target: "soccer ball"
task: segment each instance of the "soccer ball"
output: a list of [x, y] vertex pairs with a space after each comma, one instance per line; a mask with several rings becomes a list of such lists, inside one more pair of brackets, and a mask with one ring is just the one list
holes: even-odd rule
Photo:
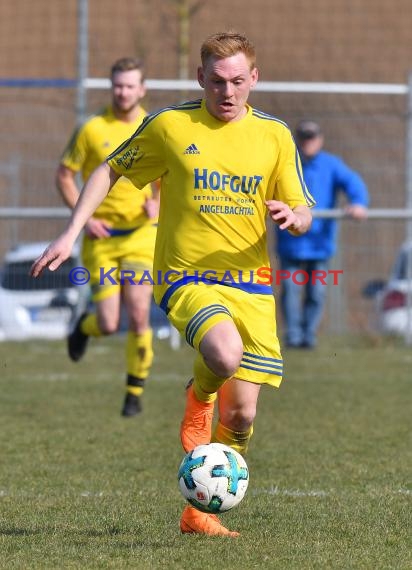
[[227, 511], [238, 505], [245, 495], [249, 481], [249, 473], [247, 465], [243, 457], [231, 447], [218, 443], [210, 443], [198, 446], [190, 452], [186, 454], [181, 463], [178, 473], [178, 480], [181, 493], [192, 506], [201, 511], [214, 514]]

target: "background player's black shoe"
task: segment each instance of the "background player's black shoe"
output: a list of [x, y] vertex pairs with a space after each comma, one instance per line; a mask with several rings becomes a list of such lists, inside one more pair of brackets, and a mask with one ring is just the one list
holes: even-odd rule
[[129, 417], [134, 416], [142, 412], [142, 406], [141, 397], [137, 396], [127, 392], [125, 399], [121, 414], [125, 417]]
[[82, 321], [87, 317], [88, 313], [83, 313], [80, 317], [71, 333], [68, 337], [67, 341], [68, 351], [69, 356], [71, 360], [76, 362], [81, 359], [84, 354], [86, 350], [89, 337], [82, 332], [80, 328]]

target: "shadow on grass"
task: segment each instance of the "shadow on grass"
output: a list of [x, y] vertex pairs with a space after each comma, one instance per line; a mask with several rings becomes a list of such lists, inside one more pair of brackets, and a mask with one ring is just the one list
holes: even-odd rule
[[114, 536], [119, 535], [123, 533], [127, 533], [129, 531], [122, 530], [121, 528], [117, 527], [113, 527], [100, 531], [96, 529], [91, 529], [85, 532], [86, 535], [90, 537]]
[[[176, 543], [173, 541], [169, 541], [169, 545], [165, 540], [164, 537], [160, 538], [156, 537], [148, 537], [146, 534], [140, 537], [137, 530], [137, 534], [129, 540], [122, 540], [116, 541], [116, 548], [125, 549], [129, 550], [129, 549], [145, 547], [158, 548], [173, 547]], [[92, 529], [88, 530], [80, 534], [84, 534], [90, 538], [104, 538], [109, 536], [113, 537], [122, 535], [126, 536], [131, 534], [130, 529], [123, 529], [115, 526], [104, 530]], [[76, 536], [80, 535], [77, 531]]]
[[[166, 547], [173, 547], [176, 541], [169, 541], [169, 544], [163, 539], [153, 537], [153, 539], [135, 537], [128, 540], [124, 540], [116, 541], [116, 548], [128, 550], [135, 548], [149, 547], [162, 549]], [[113, 527], [103, 530], [92, 529], [82, 532], [76, 531], [72, 542], [80, 546], [84, 546], [88, 543], [79, 539], [79, 534], [91, 538], [104, 538], [130, 534], [130, 530], [122, 529], [118, 527]], [[0, 536], [20, 537], [29, 536], [55, 534], [55, 528], [51, 529], [31, 529], [15, 527], [0, 527]]]
[[1, 528], [0, 526], [0, 536], [28, 536], [41, 534], [45, 533], [43, 529], [28, 529], [12, 527], [8, 528]]

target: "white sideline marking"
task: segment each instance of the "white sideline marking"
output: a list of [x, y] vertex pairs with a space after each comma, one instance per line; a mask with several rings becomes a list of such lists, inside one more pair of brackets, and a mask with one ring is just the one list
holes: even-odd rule
[[91, 348], [93, 349], [89, 352], [93, 352], [92, 351], [97, 354], [104, 354], [108, 352], [108, 347], [104, 345], [95, 345]]
[[31, 374], [29, 378], [26, 374], [22, 374], [17, 376], [18, 380], [34, 382], [36, 381], [47, 382], [51, 381], [52, 382], [59, 381], [57, 382], [65, 381], [69, 381], [72, 377], [69, 373], [63, 372], [58, 372], [54, 373], [39, 373]]
[[71, 379], [71, 377], [68, 373], [64, 372], [58, 372], [56, 373], [52, 373], [48, 375], [45, 379], [47, 380], [56, 381], [65, 381]]
[[306, 491], [297, 489], [281, 489], [276, 486], [265, 489], [256, 489], [252, 490], [252, 494], [257, 495], [263, 494], [270, 495], [276, 495], [298, 497], [325, 497], [329, 495], [326, 491], [318, 490], [310, 490]]
[[32, 343], [28, 343], [27, 348], [28, 351], [32, 353], [46, 354], [50, 354], [50, 346], [51, 345], [46, 342], [42, 343], [38, 342], [38, 339], [32, 339], [36, 341]]
[[182, 375], [177, 373], [165, 373], [159, 374], [155, 377], [154, 377], [153, 381], [166, 381], [168, 382], [173, 381], [177, 381], [182, 382], [182, 386], [185, 387], [190, 377], [190, 373], [189, 371], [186, 375]]

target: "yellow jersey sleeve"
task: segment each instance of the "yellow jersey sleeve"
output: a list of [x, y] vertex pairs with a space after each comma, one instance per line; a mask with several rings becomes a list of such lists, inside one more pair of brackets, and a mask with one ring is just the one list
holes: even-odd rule
[[311, 207], [316, 203], [307, 188], [304, 180], [300, 158], [290, 130], [286, 128], [282, 131], [282, 136], [279, 148], [279, 155], [276, 167], [273, 199], [279, 200], [287, 204], [292, 209], [299, 205], [305, 205]]
[[132, 136], [115, 150], [106, 160], [116, 173], [126, 177], [138, 188], [142, 188], [151, 182], [161, 178], [164, 174], [167, 168], [166, 155], [164, 150], [166, 137], [161, 121], [155, 121], [156, 114], [145, 118], [142, 124]]
[[85, 125], [75, 130], [66, 148], [65, 149], [61, 158], [61, 164], [74, 171], [77, 172], [81, 171], [87, 159], [89, 152], [89, 147], [87, 133], [87, 122]]

